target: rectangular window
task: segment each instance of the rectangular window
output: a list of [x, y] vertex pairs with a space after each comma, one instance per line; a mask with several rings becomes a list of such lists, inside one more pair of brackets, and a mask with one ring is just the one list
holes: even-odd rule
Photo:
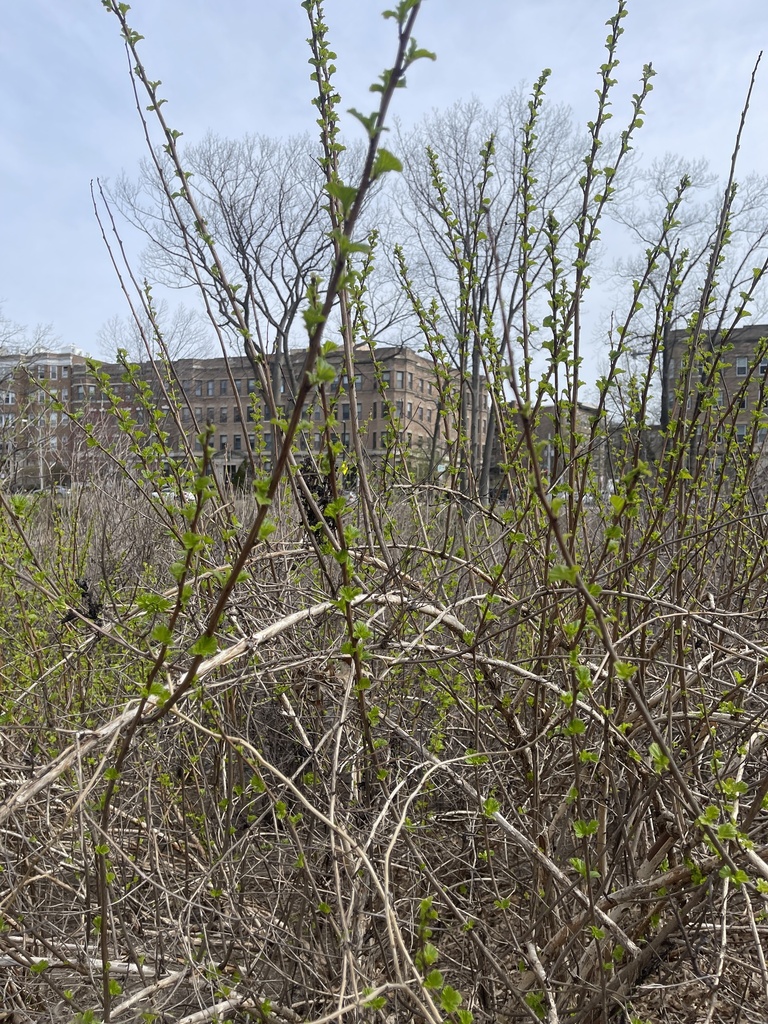
[[362, 403], [358, 402], [356, 404], [356, 411], [358, 419], [359, 420], [362, 416]]
[[64, 388], [63, 390], [62, 388], [62, 401], [67, 402], [68, 402], [69, 398], [69, 390], [68, 388]]
[[431, 395], [433, 390], [433, 387], [431, 382], [428, 382], [428, 394]]
[[52, 365], [50, 368], [50, 380], [56, 380], [58, 375], [58, 369], [56, 365]]
[[221, 451], [227, 448], [228, 440], [226, 433], [219, 435], [219, 447]]
[[241, 435], [237, 434], [233, 438], [233, 446], [235, 451], [241, 451]]
[[196, 381], [194, 391], [195, 396], [202, 396], [203, 392], [202, 387], [202, 381]]
[[372, 448], [375, 450], [377, 446], [377, 433], [374, 431], [372, 434]]
[[419, 378], [419, 391], [423, 393], [424, 391], [424, 382], [423, 378]]
[[185, 406], [181, 408], [181, 422], [185, 423], [189, 422], [190, 417], [189, 412], [189, 408]]
[[371, 416], [374, 421], [377, 417], [377, 403], [374, 401], [372, 404], [372, 411]]
[[220, 395], [226, 395], [228, 392], [228, 383], [227, 379], [220, 379], [219, 390]]
[[431, 424], [432, 422], [432, 409], [428, 407], [427, 412], [427, 422]]
[[228, 407], [220, 407], [219, 420], [220, 423], [227, 423], [228, 415]]
[[413, 389], [413, 385], [414, 377], [412, 372], [408, 372], [408, 385], [409, 389]]
[[62, 368], [62, 375], [61, 373], [62, 378], [69, 378], [70, 368], [69, 366], [65, 366], [63, 367]]
[[768, 358], [764, 358], [760, 361], [759, 368], [759, 373], [761, 377], [764, 377], [768, 371]]
[[342, 403], [342, 421], [350, 421], [350, 405], [347, 403]]
[[398, 400], [395, 404], [396, 408], [396, 412], [399, 417], [402, 417], [403, 413], [403, 400]]
[[248, 379], [248, 394], [256, 392], [256, 379]]
[[396, 373], [396, 384], [397, 388], [404, 388], [404, 371], [397, 370]]
[[241, 415], [239, 406], [233, 409], [233, 422], [237, 423], [241, 422]]
[[748, 398], [747, 394], [742, 394], [739, 398], [739, 405], [738, 403], [739, 410], [746, 410], [748, 406]]
[[195, 417], [198, 423], [202, 423], [203, 411], [201, 407], [195, 407], [194, 414], [195, 412]]
[[747, 432], [747, 424], [737, 424], [736, 431], [737, 440], [742, 443], [746, 440]]
[[407, 404], [407, 414], [410, 419], [412, 416], [413, 411], [413, 407], [412, 402], [409, 401]]
[[385, 388], [389, 387], [391, 383], [391, 372], [388, 368], [382, 371], [382, 383]]
[[249, 445], [252, 450], [255, 448], [256, 442], [255, 436], [256, 435], [252, 434], [248, 436], [248, 441]]
[[213, 424], [215, 421], [215, 409], [211, 407], [207, 407], [206, 412], [206, 420], [208, 424]]
[[238, 395], [242, 394], [242, 379], [235, 379], [234, 383], [235, 385], [235, 390]]
[[736, 373], [737, 377], [746, 377], [748, 372], [748, 356], [737, 356], [736, 361]]
[[423, 421], [424, 417], [424, 411], [422, 406], [419, 406], [418, 413], [418, 417], [420, 421]]
[[215, 391], [215, 383], [212, 379], [206, 382], [206, 396], [213, 396]]

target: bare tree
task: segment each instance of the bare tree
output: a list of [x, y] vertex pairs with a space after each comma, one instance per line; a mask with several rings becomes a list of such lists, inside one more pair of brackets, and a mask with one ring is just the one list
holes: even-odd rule
[[486, 379], [492, 374], [483, 334], [530, 336], [526, 328], [536, 294], [543, 288], [548, 272], [546, 253], [555, 214], [561, 235], [571, 229], [577, 217], [581, 143], [568, 107], [543, 105], [544, 74], [529, 96], [522, 87], [488, 109], [476, 100], [462, 101], [445, 111], [435, 111], [410, 133], [401, 132], [399, 140], [405, 163], [403, 213], [408, 241], [404, 256], [417, 288], [436, 297], [442, 321], [448, 324], [447, 348], [462, 385], [457, 414], [468, 443], [468, 468], [478, 479], [481, 494], [487, 495], [495, 426], [491, 416], [483, 450], [481, 419], [487, 412]]
[[[761, 273], [756, 272], [768, 255], [768, 176], [753, 175], [726, 187], [711, 170], [707, 162], [669, 154], [636, 172], [623, 202], [612, 207], [611, 216], [626, 229], [640, 252], [616, 264], [615, 275], [620, 280], [635, 282], [652, 248], [656, 257], [644, 281], [647, 298], [638, 317], [627, 350], [645, 366], [649, 358], [659, 383], [659, 421], [663, 430], [668, 426], [675, 399], [674, 391], [684, 353], [676, 343], [672, 332], [705, 314], [700, 324], [713, 338], [740, 318], [742, 310], [759, 315], [765, 312], [765, 294], [759, 286]], [[712, 253], [718, 251], [717, 267], [712, 267]], [[706, 288], [707, 298], [702, 309], [702, 294]]]
[[100, 328], [97, 337], [102, 348], [112, 359], [117, 350], [125, 350], [131, 362], [142, 362], [157, 352], [161, 340], [164, 353], [172, 360], [199, 357], [210, 354], [213, 343], [210, 327], [197, 311], [180, 304], [171, 312], [165, 299], [155, 305], [154, 321], [143, 311], [138, 322], [132, 318], [116, 316], [111, 318]]

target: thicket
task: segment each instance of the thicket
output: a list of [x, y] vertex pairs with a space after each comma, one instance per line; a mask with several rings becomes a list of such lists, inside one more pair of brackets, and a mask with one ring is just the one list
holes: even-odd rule
[[[166, 211], [223, 351], [245, 350], [274, 419], [275, 451], [252, 453], [253, 485], [245, 496], [228, 490], [211, 475], [212, 433], [201, 429], [202, 452], [185, 466], [172, 463], [158, 405], [127, 359], [125, 378], [145, 412], [142, 426], [97, 375], [124, 443], [77, 418], [87, 448], [124, 472], [122, 485], [78, 488], [66, 499], [0, 495], [2, 750], [0, 957], [3, 1007], [14, 1021], [454, 1021], [763, 1021], [768, 1011], [768, 971], [763, 950], [768, 886], [768, 774], [766, 770], [766, 509], [760, 486], [759, 432], [768, 425], [758, 403], [747, 444], [736, 435], [739, 393], [722, 403], [717, 393], [733, 335], [756, 297], [766, 264], [753, 267], [735, 299], [723, 288], [736, 186], [734, 169], [716, 214], [696, 303], [686, 310], [683, 373], [664, 428], [653, 429], [657, 369], [691, 256], [672, 244], [686, 182], [663, 208], [624, 312], [618, 312], [596, 408], [581, 416], [582, 315], [601, 219], [614, 201], [652, 83], [646, 67], [624, 126], [605, 142], [625, 3], [610, 21], [596, 109], [571, 187], [567, 221], [540, 197], [536, 156], [546, 77], [535, 86], [511, 154], [518, 171], [504, 267], [485, 189], [502, 161], [493, 138], [481, 150], [475, 204], [457, 213], [436, 152], [428, 157], [432, 226], [443, 247], [442, 290], [416, 281], [405, 240], [393, 256], [441, 397], [445, 472], [418, 482], [391, 407], [391, 457], [371, 466], [355, 414], [355, 353], [376, 350], [368, 308], [380, 242], [359, 229], [368, 196], [400, 172], [400, 158], [382, 145], [385, 118], [410, 65], [430, 56], [412, 37], [420, 2], [403, 0], [385, 16], [396, 31], [396, 56], [375, 85], [379, 108], [357, 115], [367, 140], [355, 178], [343, 177], [333, 57], [319, 0], [306, 0], [319, 135], [325, 271], [314, 271], [296, 304], [308, 352], [289, 407], [276, 395], [267, 357], [284, 337], [260, 332], [257, 268], [250, 279], [220, 253], [159, 91], [142, 63], [127, 4], [103, 0], [124, 35], [141, 117], [152, 118], [161, 143], [150, 151]], [[125, 286], [173, 410], [181, 403], [149, 293]], [[477, 425], [481, 408], [493, 424], [508, 501], [490, 501]], [[310, 467], [300, 446], [311, 402], [323, 409], [322, 449]], [[352, 409], [350, 450], [342, 451], [334, 426], [342, 397]], [[553, 452], [545, 459], [539, 429], [546, 406], [558, 425]], [[765, 344], [758, 345], [744, 385], [764, 389]], [[341, 461], [356, 464], [355, 499], [343, 485]]]

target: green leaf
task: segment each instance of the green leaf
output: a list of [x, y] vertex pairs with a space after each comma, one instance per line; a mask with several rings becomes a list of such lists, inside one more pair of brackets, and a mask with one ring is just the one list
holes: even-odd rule
[[438, 989], [442, 988], [444, 981], [443, 976], [441, 971], [437, 969], [433, 969], [428, 973], [424, 979], [424, 986], [428, 989]]
[[380, 147], [377, 152], [372, 172], [372, 178], [375, 179], [388, 172], [402, 172], [403, 166], [401, 162], [397, 157], [384, 147]]
[[561, 565], [552, 566], [549, 572], [549, 582], [566, 582], [572, 584], [576, 582], [578, 571], [578, 566]]
[[455, 989], [450, 986], [446, 985], [441, 992], [440, 997], [441, 1008], [448, 1013], [452, 1013], [456, 1011], [460, 1005], [462, 998], [461, 994]]
[[154, 627], [151, 633], [151, 639], [157, 643], [167, 646], [172, 642], [172, 632], [168, 626], [164, 623], [157, 623]]
[[218, 642], [215, 637], [201, 636], [191, 648], [189, 653], [194, 656], [209, 657], [214, 655], [218, 649]]
[[344, 212], [347, 213], [353, 205], [357, 196], [357, 189], [352, 186], [347, 186], [339, 181], [331, 181], [326, 184], [325, 188], [329, 195], [338, 200]]

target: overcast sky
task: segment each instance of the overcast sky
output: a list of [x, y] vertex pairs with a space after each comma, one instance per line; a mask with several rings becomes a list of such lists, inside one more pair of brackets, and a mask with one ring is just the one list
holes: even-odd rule
[[[95, 336], [106, 319], [127, 312], [92, 212], [89, 185], [93, 178], [111, 179], [136, 168], [145, 151], [116, 22], [97, 0], [20, 0], [4, 4], [0, 41], [0, 312], [23, 324], [50, 323], [60, 344], [103, 355]], [[130, 16], [133, 27], [144, 35], [143, 57], [150, 76], [162, 80], [168, 119], [192, 143], [209, 131], [234, 138], [248, 132], [283, 136], [314, 128], [313, 87], [309, 80], [306, 13], [295, 0], [134, 0]], [[582, 123], [591, 117], [607, 18], [616, 10], [615, 0], [425, 0], [416, 33], [419, 44], [438, 53], [437, 63], [421, 62], [411, 72], [407, 88], [397, 95], [393, 112], [408, 124], [432, 109], [475, 95], [488, 104], [523, 81], [531, 83], [545, 66], [554, 70], [548, 92], [553, 101], [570, 103]], [[709, 159], [717, 173], [726, 173], [738, 119], [757, 54], [768, 42], [768, 2], [759, 0], [631, 0], [620, 51], [623, 100], [633, 92], [645, 61], [658, 71], [638, 147], [648, 157], [671, 152]], [[386, 0], [325, 0], [345, 108], [374, 109], [368, 86], [392, 59], [394, 24], [380, 19]], [[758, 77], [740, 163], [741, 172], [768, 172], [768, 55]], [[616, 104], [617, 123], [627, 111]]]

